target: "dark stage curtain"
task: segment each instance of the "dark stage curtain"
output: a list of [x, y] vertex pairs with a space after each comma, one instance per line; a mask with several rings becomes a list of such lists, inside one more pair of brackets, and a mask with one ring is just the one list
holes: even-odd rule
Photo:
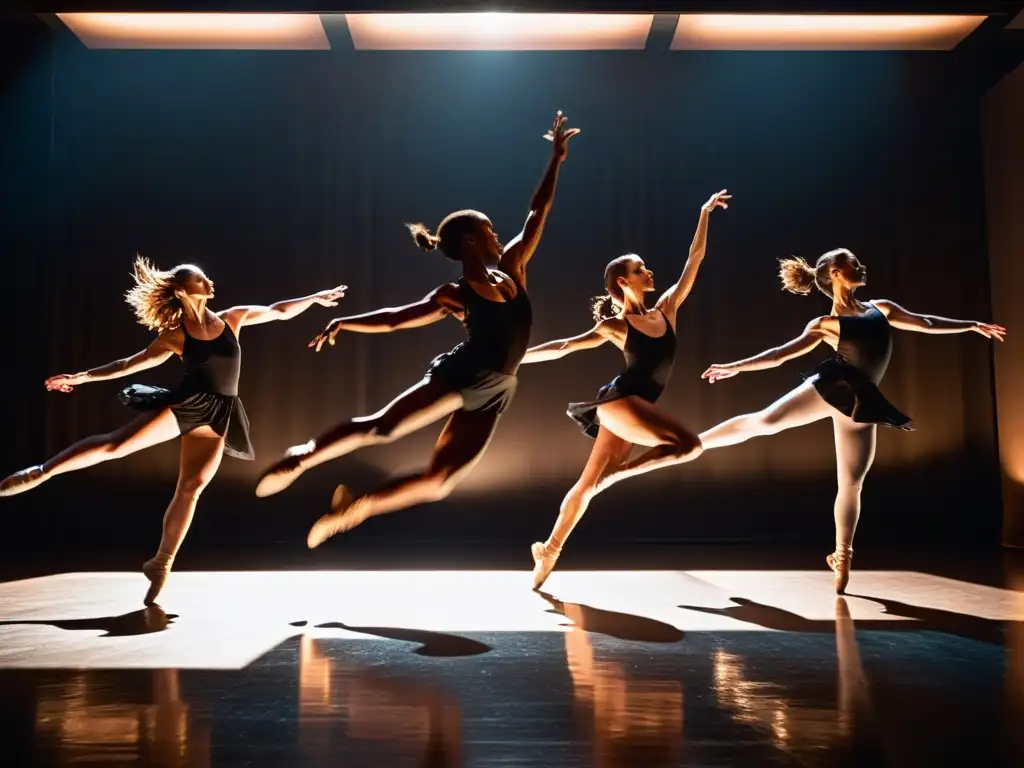
[[[5, 99], [5, 188], [21, 201], [11, 224], [5, 347], [9, 362], [4, 472], [34, 462], [84, 435], [117, 427], [129, 416], [113, 397], [124, 381], [85, 386], [68, 397], [42, 392], [45, 375], [89, 367], [135, 352], [150, 340], [121, 300], [136, 251], [163, 265], [195, 261], [217, 281], [218, 305], [275, 301], [346, 282], [345, 314], [415, 300], [458, 273], [453, 264], [416, 251], [401, 224], [421, 220], [433, 226], [450, 210], [472, 206], [488, 213], [505, 239], [517, 232], [550, 149], [541, 136], [559, 107], [583, 130], [564, 167], [553, 214], [529, 275], [536, 316], [533, 343], [584, 331], [606, 261], [627, 251], [642, 255], [665, 288], [682, 268], [701, 202], [724, 186], [736, 195], [730, 209], [712, 216], [707, 261], [679, 318], [679, 359], [663, 406], [698, 431], [782, 396], [824, 354], [710, 386], [698, 378], [708, 364], [747, 356], [794, 337], [828, 302], [779, 292], [775, 259], [848, 246], [870, 267], [866, 297], [894, 299], [912, 310], [983, 320], [989, 315], [976, 103], [942, 54], [476, 54], [98, 52], [47, 40], [24, 58]], [[342, 479], [360, 491], [390, 475], [424, 465], [438, 429], [332, 463], [271, 502], [252, 497], [255, 475], [279, 452], [333, 422], [377, 409], [418, 379], [429, 361], [463, 337], [456, 322], [385, 336], [343, 335], [335, 348], [315, 356], [305, 345], [334, 312], [315, 308], [296, 321], [245, 329], [242, 395], [252, 420], [257, 462], [226, 460], [198, 515], [194, 538], [243, 546], [302, 535]], [[883, 430], [866, 492], [861, 541], [995, 541], [999, 524], [989, 343], [978, 336], [936, 337], [900, 334], [883, 391], [919, 424], [913, 435]], [[822, 423], [703, 456], [698, 462], [620, 485], [594, 504], [579, 537], [831, 542], [835, 466], [830, 424]], [[566, 402], [589, 398], [622, 364], [611, 347], [522, 370], [519, 393], [485, 459], [452, 499], [367, 526], [365, 536], [531, 540], [544, 535], [592, 446], [564, 414]], [[33, 537], [80, 541], [95, 529], [80, 519], [87, 507], [113, 539], [138, 535], [149, 538], [176, 475], [176, 446], [170, 445], [47, 485], [6, 505]], [[178, 375], [174, 362], [137, 380], [168, 383]]]

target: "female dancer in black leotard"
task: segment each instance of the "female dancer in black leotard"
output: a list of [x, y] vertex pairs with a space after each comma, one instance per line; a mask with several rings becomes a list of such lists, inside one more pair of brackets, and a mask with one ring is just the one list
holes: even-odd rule
[[889, 300], [859, 301], [853, 296], [856, 289], [866, 283], [866, 269], [850, 251], [840, 248], [821, 255], [814, 268], [801, 258], [781, 260], [780, 275], [785, 290], [806, 296], [815, 286], [833, 301], [832, 314], [811, 320], [800, 337], [756, 356], [732, 363], [711, 365], [702, 376], [712, 383], [742, 372], [772, 368], [811, 351], [823, 341], [836, 349], [836, 355], [821, 363], [802, 385], [760, 412], [735, 417], [699, 435], [706, 450], [735, 444], [757, 436], [772, 434], [826, 418], [833, 419], [838, 468], [838, 491], [835, 503], [836, 548], [826, 561], [835, 574], [836, 592], [843, 593], [849, 581], [854, 533], [859, 518], [861, 489], [874, 457], [878, 424], [911, 430], [911, 422], [877, 390], [891, 357], [891, 327], [933, 334], [946, 334], [973, 331], [1002, 342], [1006, 330], [999, 325], [914, 314]]
[[[723, 189], [704, 203], [685, 267], [675, 285], [660, 297], [653, 310], [646, 309], [644, 294], [654, 290], [653, 274], [636, 255], [624, 255], [607, 264], [604, 278], [608, 294], [595, 301], [594, 314], [597, 323], [590, 331], [575, 337], [549, 342], [530, 349], [522, 362], [531, 363], [557, 359], [576, 351], [596, 347], [610, 341], [623, 350], [626, 366], [620, 375], [600, 389], [596, 401], [569, 404], [568, 414], [596, 442], [582, 474], [563, 500], [557, 521], [546, 542], [535, 542], [531, 548], [534, 561], [534, 589], [540, 589], [552, 570], [565, 542], [595, 496], [619, 480], [697, 458], [702, 450], [700, 441], [692, 431], [655, 406], [666, 385], [672, 369], [676, 348], [675, 324], [678, 309], [690, 292], [705, 254], [709, 214], [717, 207], [727, 208], [730, 196]], [[624, 463], [635, 444], [650, 448], [632, 461]]]
[[199, 496], [215, 475], [223, 454], [251, 460], [254, 456], [249, 436], [249, 425], [238, 391], [241, 356], [238, 335], [243, 326], [293, 318], [315, 304], [334, 307], [347, 289], [343, 286], [268, 306], [237, 306], [216, 314], [206, 306], [214, 294], [214, 285], [197, 266], [183, 265], [162, 272], [139, 256], [134, 265], [135, 286], [125, 295], [140, 323], [159, 334], [146, 349], [134, 355], [81, 373], [56, 375], [46, 381], [47, 390], [70, 393], [76, 385], [124, 377], [159, 365], [177, 354], [185, 367], [182, 381], [174, 391], [142, 385], [127, 386], [119, 395], [122, 402], [145, 412], [115, 432], [84, 438], [44, 463], [12, 474], [0, 483], [0, 495], [7, 496], [26, 491], [57, 475], [117, 459], [182, 435], [180, 466], [175, 494], [164, 515], [162, 537], [156, 556], [145, 563], [142, 570], [151, 583], [144, 603], [154, 602], [169, 574], [174, 559], [189, 528]]
[[416, 242], [424, 251], [439, 248], [450, 259], [462, 262], [463, 278], [440, 287], [416, 304], [333, 320], [311, 343], [319, 352], [325, 341], [332, 344], [339, 331], [378, 333], [423, 326], [453, 314], [464, 322], [468, 339], [452, 351], [435, 359], [423, 379], [377, 413], [335, 426], [306, 444], [296, 446], [264, 473], [255, 493], [265, 497], [286, 488], [305, 470], [369, 445], [387, 444], [449, 415], [428, 468], [353, 500], [345, 486], [338, 486], [331, 501], [332, 512], [317, 520], [306, 540], [310, 548], [377, 515], [444, 498], [471, 471], [489, 444], [499, 419], [515, 394], [517, 369], [527, 349], [533, 314], [527, 292], [526, 266], [538, 245], [555, 191], [559, 168], [566, 155], [567, 141], [579, 131], [566, 128], [566, 118], [559, 112], [548, 136], [553, 142], [553, 156], [531, 204], [523, 231], [503, 248], [486, 215], [469, 209], [446, 216], [433, 236], [421, 225], [409, 226]]

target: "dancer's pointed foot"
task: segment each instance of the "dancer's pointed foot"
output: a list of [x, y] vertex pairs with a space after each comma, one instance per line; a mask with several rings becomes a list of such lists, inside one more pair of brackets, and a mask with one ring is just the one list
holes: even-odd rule
[[834, 580], [836, 593], [840, 595], [844, 595], [849, 582], [852, 563], [852, 548], [848, 547], [838, 547], [835, 552], [827, 556], [826, 561], [829, 567], [834, 573]]
[[301, 460], [313, 450], [312, 444], [308, 443], [291, 447], [286, 451], [285, 456], [265, 471], [258, 482], [255, 492], [257, 497], [267, 497], [283, 491], [293, 483], [305, 471]]
[[365, 505], [353, 505], [353, 497], [347, 486], [340, 485], [335, 489], [331, 502], [332, 512], [320, 518], [312, 527], [307, 537], [307, 546], [312, 550], [334, 535], [348, 531], [364, 522], [366, 518]]
[[45, 481], [47, 477], [41, 465], [36, 465], [14, 473], [0, 482], [0, 497], [11, 496], [30, 490]]
[[158, 596], [162, 590], [170, 573], [173, 564], [174, 556], [159, 552], [155, 557], [145, 562], [142, 568], [143, 573], [151, 583], [144, 599], [144, 605], [153, 606]]
[[533, 580], [533, 589], [538, 590], [542, 587], [553, 570], [558, 558], [560, 552], [554, 550], [542, 542], [536, 542], [531, 545], [531, 552], [534, 561]]

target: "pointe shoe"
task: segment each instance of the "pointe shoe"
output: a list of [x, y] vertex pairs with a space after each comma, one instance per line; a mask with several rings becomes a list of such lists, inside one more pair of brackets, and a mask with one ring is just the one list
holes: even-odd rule
[[533, 580], [533, 589], [538, 590], [542, 587], [553, 570], [558, 559], [559, 553], [550, 551], [546, 545], [542, 542], [536, 542], [531, 545], [531, 552], [534, 561]]
[[0, 482], [0, 497], [12, 496], [32, 489], [44, 482], [47, 478], [41, 465], [36, 465], [14, 473]]
[[174, 557], [160, 554], [142, 564], [142, 572], [151, 583], [143, 601], [145, 606], [152, 606], [162, 590], [170, 573]]
[[258, 482], [255, 491], [256, 496], [262, 498], [276, 494], [288, 488], [304, 471], [301, 462], [302, 457], [310, 452], [310, 446], [306, 444], [289, 448], [284, 457], [265, 471]]
[[836, 593], [840, 595], [844, 594], [849, 582], [852, 563], [852, 549], [848, 548], [844, 549], [838, 549], [834, 552], [826, 557], [826, 561], [829, 567], [834, 573], [834, 581]]
[[332, 496], [331, 504], [332, 512], [320, 518], [312, 527], [307, 537], [307, 547], [312, 550], [334, 535], [350, 530], [365, 521], [366, 517], [358, 508], [352, 508], [353, 496], [347, 487], [343, 485], [338, 485]]

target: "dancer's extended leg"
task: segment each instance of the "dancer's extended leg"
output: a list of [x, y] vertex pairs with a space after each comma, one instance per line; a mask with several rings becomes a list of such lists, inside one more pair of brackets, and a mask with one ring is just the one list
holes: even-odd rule
[[215, 433], [208, 427], [202, 427], [182, 436], [179, 475], [174, 495], [166, 510], [163, 521], [163, 532], [157, 554], [143, 565], [143, 572], [151, 583], [144, 600], [146, 606], [155, 602], [170, 572], [175, 557], [191, 524], [200, 494], [212, 480], [219, 467], [223, 456], [224, 438]]
[[180, 433], [176, 418], [169, 408], [143, 414], [115, 431], [85, 438], [68, 447], [44, 463], [22, 470], [7, 477], [0, 485], [0, 496], [8, 496], [26, 491], [57, 475], [90, 467], [103, 462], [121, 458], [177, 437]]
[[831, 416], [836, 410], [823, 400], [810, 381], [804, 383], [761, 411], [734, 417], [698, 435], [705, 450], [733, 445], [754, 437], [770, 435], [792, 428], [805, 425]]
[[293, 483], [305, 470], [364, 447], [389, 443], [424, 427], [458, 410], [462, 405], [462, 396], [434, 379], [424, 379], [396, 398], [381, 410], [369, 416], [355, 418], [331, 428], [309, 442], [290, 448], [284, 457], [265, 471], [256, 488], [256, 495], [261, 497], [270, 496], [283, 490]]
[[403, 509], [417, 504], [437, 501], [446, 497], [473, 468], [482, 456], [492, 437], [499, 418], [497, 413], [489, 411], [459, 411], [451, 415], [437, 442], [430, 465], [426, 471], [397, 479], [377, 490], [352, 501], [345, 486], [339, 486], [332, 501], [333, 512], [319, 519], [309, 533], [307, 541], [310, 548], [314, 548], [331, 536], [351, 529], [371, 517]]

